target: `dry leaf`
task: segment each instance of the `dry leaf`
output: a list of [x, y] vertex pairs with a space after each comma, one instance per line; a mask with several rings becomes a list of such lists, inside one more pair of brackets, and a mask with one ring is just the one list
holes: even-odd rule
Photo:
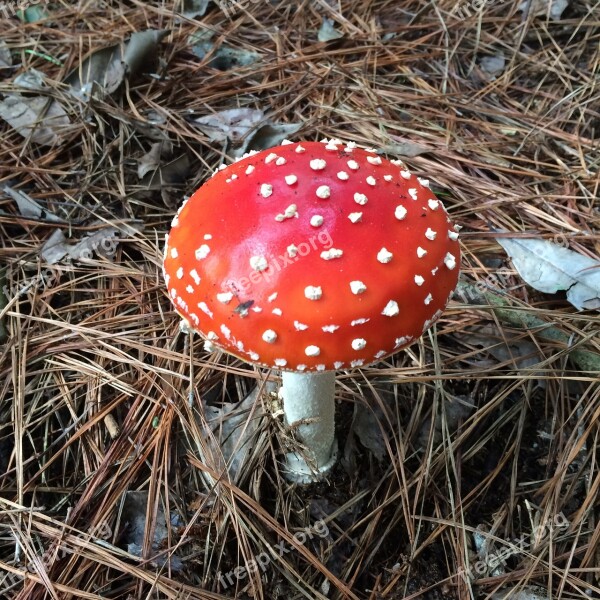
[[143, 71], [146, 65], [155, 61], [158, 44], [169, 32], [162, 30], [147, 30], [140, 32], [135, 32], [126, 44], [118, 44], [97, 50], [85, 59], [81, 65], [67, 76], [64, 82], [71, 87], [71, 93], [81, 100], [88, 101], [90, 97], [95, 96], [101, 97], [117, 90], [126, 76], [134, 76]]
[[239, 141], [264, 118], [263, 110], [247, 108], [236, 108], [219, 112], [199, 118], [191, 119], [191, 123], [209, 137], [210, 141], [216, 141], [221, 142], [228, 139], [235, 143]]
[[523, 12], [523, 19], [530, 15], [535, 16], [544, 16], [549, 15], [551, 19], [556, 21], [560, 20], [562, 14], [569, 4], [569, 0], [525, 0], [519, 4], [518, 9], [519, 11]]
[[483, 72], [488, 76], [487, 79], [492, 79], [500, 75], [504, 70], [506, 62], [505, 56], [503, 52], [500, 52], [494, 56], [486, 56], [481, 58], [480, 62], [480, 66]]
[[510, 257], [514, 266], [524, 281], [537, 290], [546, 293], [555, 293], [560, 290], [567, 290], [567, 299], [578, 309], [583, 310], [600, 309], [600, 261], [585, 256], [564, 247], [545, 240], [502, 237], [498, 237], [497, 241], [506, 251]]
[[8, 68], [12, 66], [12, 58], [11, 53], [9, 48], [4, 40], [0, 40], [0, 68]]
[[183, 8], [181, 14], [185, 17], [189, 19], [194, 19], [200, 16], [204, 16], [208, 7], [208, 5], [211, 0], [183, 0]]
[[142, 112], [142, 118], [139, 119], [132, 116], [123, 114], [119, 116], [119, 120], [131, 126], [144, 137], [153, 142], [169, 142], [169, 135], [163, 127], [167, 122], [164, 116], [152, 110]]
[[80, 262], [92, 259], [97, 256], [109, 258], [115, 255], [118, 242], [119, 228], [110, 226], [99, 230], [84, 238], [73, 246], [68, 247], [68, 258]]
[[500, 331], [495, 325], [490, 324], [482, 326], [476, 326], [463, 332], [460, 337], [462, 342], [474, 346], [481, 347], [500, 363], [512, 364], [518, 370], [528, 369], [539, 363], [541, 359], [538, 346], [532, 342], [519, 336], [516, 332], [511, 332], [507, 330]]
[[122, 223], [118, 226], [110, 226], [104, 227], [83, 238], [75, 244], [70, 244], [62, 232], [57, 230], [46, 241], [42, 247], [41, 256], [48, 264], [55, 264], [64, 259], [83, 262], [96, 258], [112, 259], [122, 238], [128, 235], [132, 235], [142, 230], [143, 226], [138, 222]]
[[248, 134], [244, 140], [242, 145], [231, 154], [236, 158], [251, 150], [259, 151], [279, 145], [284, 139], [288, 139], [300, 130], [304, 124], [300, 123], [274, 123], [268, 120]]
[[[236, 482], [244, 472], [242, 467], [248, 464], [248, 458], [251, 454], [259, 427], [266, 417], [260, 403], [255, 407], [260, 389], [256, 388], [240, 403], [225, 403], [221, 408], [205, 405], [204, 410], [207, 424], [213, 433], [207, 437], [215, 464], [221, 464], [221, 470], [226, 467], [232, 482]], [[263, 393], [273, 393], [276, 389], [276, 384], [268, 381], [262, 389]]]
[[41, 251], [41, 257], [45, 263], [52, 265], [59, 262], [68, 254], [68, 245], [66, 242], [66, 238], [62, 230], [56, 228], [43, 245]]
[[377, 405], [369, 406], [362, 403], [356, 403], [351, 428], [358, 438], [362, 445], [370, 451], [378, 461], [382, 461], [385, 457], [387, 452], [382, 429], [385, 419], [382, 411]]
[[322, 23], [318, 33], [318, 42], [326, 42], [341, 38], [344, 34], [334, 28], [335, 22], [331, 19], [324, 17]]
[[341, 464], [350, 475], [356, 470], [358, 449], [356, 441], [359, 441], [361, 446], [370, 451], [376, 460], [380, 461], [384, 460], [388, 453], [386, 441], [390, 434], [390, 428], [396, 421], [393, 407], [395, 403], [395, 397], [394, 386], [387, 381], [374, 381], [374, 388], [364, 389], [360, 392], [365, 402], [355, 403], [352, 421], [348, 430], [348, 434], [343, 446], [343, 453], [341, 457]]
[[490, 600], [550, 600], [546, 590], [543, 588], [535, 586], [525, 586], [527, 587], [516, 589], [508, 588], [493, 593]]
[[451, 434], [457, 430], [461, 422], [467, 419], [473, 412], [475, 408], [473, 401], [465, 396], [453, 396], [447, 395], [446, 400], [441, 407], [440, 412], [424, 419], [419, 432], [419, 436], [416, 445], [419, 450], [424, 450], [428, 445], [430, 436], [433, 435], [433, 442], [434, 446], [438, 445], [443, 440], [443, 429], [447, 430]]
[[190, 39], [192, 45], [192, 52], [201, 59], [203, 59], [210, 54], [209, 67], [224, 71], [239, 67], [247, 66], [257, 61], [261, 57], [257, 53], [243, 49], [235, 48], [224, 44], [215, 49], [215, 44], [206, 37], [204, 32]]
[[138, 178], [142, 179], [146, 174], [158, 168], [160, 164], [161, 155], [165, 152], [170, 152], [170, 148], [172, 144], [161, 141], [153, 144], [149, 152], [142, 156], [138, 162], [138, 168], [137, 170]]
[[166, 30], [148, 30], [140, 32], [134, 32], [125, 47], [123, 61], [125, 64], [128, 77], [132, 77], [144, 71], [156, 62], [158, 45], [170, 32]]
[[64, 81], [71, 89], [71, 93], [79, 99], [86, 101], [93, 95], [100, 97], [113, 92], [119, 87], [123, 80], [125, 73], [125, 68], [121, 59], [122, 55], [121, 47], [116, 45], [98, 50], [84, 60], [80, 67], [71, 72]]
[[190, 164], [188, 154], [184, 154], [164, 165], [157, 168], [152, 171], [147, 173], [140, 183], [147, 189], [161, 189], [166, 186], [183, 182], [187, 176]]
[[162, 550], [169, 541], [172, 528], [178, 526], [181, 520], [177, 514], [170, 514], [168, 523], [164, 510], [164, 505], [159, 502], [152, 517], [147, 513], [152, 510], [149, 503], [149, 495], [147, 491], [127, 491], [122, 506], [124, 520], [127, 524], [120, 542], [125, 545], [129, 553], [135, 556], [142, 556], [146, 540], [146, 533], [152, 523], [153, 537], [151, 541], [151, 549], [157, 556], [143, 557], [160, 566], [167, 564], [175, 571], [183, 569], [183, 563], [174, 550], [166, 553]]
[[22, 216], [28, 218], [42, 219], [51, 222], [64, 223], [65, 220], [48, 211], [42, 207], [28, 195], [20, 190], [16, 190], [7, 185], [3, 187], [4, 193], [15, 201], [19, 211]]
[[30, 69], [18, 75], [13, 81], [13, 85], [27, 90], [39, 92], [43, 92], [48, 89], [48, 85], [46, 83], [46, 78], [43, 73], [31, 67]]
[[407, 140], [399, 140], [384, 147], [383, 151], [390, 154], [408, 157], [415, 157], [420, 155], [429, 151], [428, 148], [417, 143]]
[[26, 97], [15, 94], [6, 96], [4, 100], [0, 102], [0, 117], [10, 124], [20, 135], [40, 145], [51, 146], [61, 143], [63, 139], [63, 134], [70, 125], [70, 119], [60, 104], [54, 100], [42, 96]]

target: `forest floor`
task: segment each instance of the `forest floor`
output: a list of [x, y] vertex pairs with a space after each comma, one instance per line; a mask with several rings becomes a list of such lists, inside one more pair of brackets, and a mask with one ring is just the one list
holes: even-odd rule
[[[543, 600], [600, 597], [600, 358], [598, 281], [600, 244], [600, 6], [596, 0], [467, 1], [357, 0], [289, 2], [285, 0], [34, 2], [0, 2], [0, 595], [3, 599], [147, 599], [290, 598]], [[201, 338], [182, 333], [161, 276], [162, 244], [177, 206], [218, 167], [249, 149], [267, 147], [284, 139], [343, 138], [404, 160], [416, 174], [426, 177], [461, 230], [462, 258], [460, 287], [438, 324], [411, 347], [376, 365], [339, 374], [336, 392], [340, 462], [326, 481], [306, 487], [287, 484], [277, 467], [289, 438], [265, 382], [276, 377], [224, 354], [205, 352]], [[244, 442], [246, 450], [228, 470], [228, 437]], [[533, 264], [550, 282], [550, 290], [524, 274]], [[258, 401], [240, 402], [258, 385]]]

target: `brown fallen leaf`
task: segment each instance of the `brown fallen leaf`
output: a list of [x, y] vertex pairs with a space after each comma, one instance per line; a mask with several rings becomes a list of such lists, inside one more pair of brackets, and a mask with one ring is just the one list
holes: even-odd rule
[[153, 144], [150, 150], [139, 159], [137, 172], [138, 178], [142, 179], [146, 174], [158, 168], [159, 167], [161, 158], [163, 154], [172, 152], [172, 145], [170, 142], [160, 141]]
[[411, 141], [399, 139], [393, 143], [386, 146], [381, 149], [386, 153], [402, 156], [409, 157], [409, 158], [418, 156], [429, 151], [427, 147]]
[[56, 229], [44, 243], [41, 249], [41, 257], [44, 262], [50, 265], [56, 264], [66, 256], [68, 252], [68, 245], [66, 242], [66, 238], [62, 230]]
[[283, 140], [289, 138], [299, 131], [303, 125], [302, 123], [274, 123], [270, 121], [266, 121], [259, 125], [244, 138], [242, 144], [231, 153], [233, 157], [238, 157], [251, 150], [259, 151], [279, 145]]
[[41, 257], [49, 265], [55, 264], [64, 259], [68, 261], [84, 262], [95, 259], [103, 258], [109, 261], [113, 259], [121, 239], [129, 235], [142, 231], [143, 227], [140, 222], [129, 222], [116, 226], [110, 226], [104, 227], [84, 237], [74, 244], [69, 242], [61, 230], [56, 230], [44, 243], [41, 250]]
[[185, 179], [189, 171], [190, 162], [187, 154], [184, 154], [171, 161], [147, 173], [142, 179], [141, 184], [147, 189], [159, 189], [169, 185], [180, 183]]
[[493, 80], [504, 71], [506, 63], [504, 52], [500, 51], [496, 55], [490, 56], [485, 56], [480, 59], [480, 67], [486, 80]]
[[87, 101], [93, 96], [101, 97], [116, 91], [127, 76], [134, 76], [155, 60], [158, 44], [169, 32], [162, 30], [147, 30], [140, 32], [135, 32], [128, 41], [122, 44], [117, 44], [95, 51], [84, 60], [81, 65], [69, 74], [64, 81], [71, 89], [71, 93], [80, 100]]
[[183, 0], [181, 13], [185, 18], [190, 19], [194, 19], [198, 17], [204, 16], [207, 10], [210, 0]]
[[92, 96], [102, 97], [115, 91], [122, 83], [125, 73], [125, 68], [121, 59], [122, 55], [120, 46], [113, 46], [96, 51], [84, 60], [80, 67], [69, 74], [65, 81], [71, 88], [71, 94], [82, 100], [88, 100]]
[[500, 236], [495, 239], [506, 251], [519, 274], [528, 285], [541, 292], [551, 294], [561, 291], [566, 291], [567, 300], [579, 310], [600, 310], [600, 261], [545, 239], [527, 238], [516, 236]]
[[59, 144], [63, 141], [65, 132], [70, 125], [70, 120], [66, 112], [58, 102], [43, 96], [26, 97], [16, 94], [6, 96], [0, 103], [0, 117], [10, 124], [19, 134], [35, 143], [45, 146], [53, 146]]
[[10, 68], [12, 65], [12, 57], [9, 48], [4, 40], [0, 40], [0, 68]]
[[113, 259], [119, 243], [123, 238], [137, 233], [143, 230], [143, 225], [139, 222], [129, 222], [116, 226], [108, 226], [98, 230], [85, 237], [73, 246], [69, 247], [67, 258], [81, 262], [99, 257], [109, 260]]
[[242, 48], [238, 48], [224, 44], [216, 46], [214, 42], [210, 41], [213, 32], [202, 31], [190, 37], [190, 41], [192, 52], [202, 60], [209, 57], [207, 64], [208, 67], [223, 71], [248, 66], [259, 60], [260, 56], [258, 53]]
[[4, 193], [15, 201], [20, 214], [24, 217], [29, 218], [42, 219], [50, 222], [65, 223], [64, 219], [45, 209], [41, 206], [26, 193], [11, 187], [12, 186], [5, 185], [2, 189]]
[[140, 186], [139, 193], [144, 196], [152, 191], [160, 191], [162, 200], [166, 205], [174, 208], [176, 203], [180, 201], [182, 188], [190, 169], [190, 160], [188, 154], [184, 154], [148, 172], [140, 182]]
[[12, 83], [17, 88], [21, 88], [30, 91], [45, 93], [50, 88], [46, 82], [46, 76], [39, 70], [31, 68], [21, 73], [15, 77]]
[[[521, 371], [529, 370], [542, 361], [538, 348], [534, 343], [524, 338], [507, 330], [500, 331], [495, 325], [474, 326], [465, 330], [461, 337], [461, 342], [484, 349], [484, 355], [490, 355], [496, 362], [505, 363], [508, 367]], [[545, 388], [545, 382], [540, 379], [539, 385]]]
[[249, 475], [242, 467], [247, 463], [260, 439], [260, 431], [265, 419], [265, 413], [259, 400], [259, 392], [267, 396], [276, 392], [276, 386], [274, 382], [268, 381], [263, 390], [256, 388], [240, 403], [225, 403], [219, 407], [203, 403], [205, 421], [200, 422], [200, 427], [206, 431], [207, 448], [215, 465], [219, 465], [219, 470], [230, 477], [231, 481], [239, 483]]
[[549, 16], [552, 20], [557, 21], [561, 19], [562, 14], [569, 4], [569, 0], [525, 0], [519, 4], [518, 8], [523, 14], [523, 19], [530, 15], [533, 16]]
[[208, 136], [211, 141], [221, 142], [230, 139], [234, 144], [238, 142], [262, 121], [264, 117], [264, 112], [258, 109], [244, 108], [234, 108], [197, 118], [191, 119], [190, 122]]
[[345, 35], [343, 33], [335, 29], [336, 22], [331, 19], [324, 17], [322, 23], [322, 24], [318, 32], [318, 42], [327, 42], [338, 39], [343, 37]]

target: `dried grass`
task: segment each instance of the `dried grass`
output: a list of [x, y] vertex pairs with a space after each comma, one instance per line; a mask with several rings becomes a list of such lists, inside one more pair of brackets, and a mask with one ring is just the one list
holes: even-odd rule
[[[488, 598], [505, 585], [539, 585], [553, 599], [600, 596], [598, 485], [600, 393], [597, 372], [586, 372], [569, 358], [574, 346], [599, 354], [597, 314], [577, 312], [559, 297], [538, 294], [520, 281], [494, 239], [493, 227], [555, 240], [589, 256], [599, 255], [599, 4], [574, 0], [559, 22], [521, 14], [513, 2], [489, 2], [467, 19], [458, 17], [455, 1], [238, 2], [229, 19], [214, 6], [201, 21], [175, 17], [176, 3], [108, 2], [70, 4], [63, 0], [50, 6], [50, 21], [24, 25], [13, 19], [1, 20], [2, 37], [23, 63], [16, 72], [33, 67], [44, 73], [54, 95], [68, 108], [72, 123], [68, 142], [51, 149], [35, 146], [1, 123], [0, 180], [28, 194], [69, 226], [20, 215], [10, 197], [0, 195], [0, 257], [10, 294], [2, 311], [5, 334], [0, 350], [0, 566], [2, 597], [23, 599], [60, 598], [281, 598]], [[181, 335], [159, 274], [161, 243], [176, 205], [223, 160], [223, 150], [193, 128], [186, 116], [240, 106], [261, 108], [277, 121], [304, 123], [299, 138], [335, 137], [416, 155], [406, 159], [414, 171], [427, 175], [464, 231], [463, 280], [493, 288], [498, 267], [508, 274], [501, 291], [515, 309], [550, 323], [569, 336], [569, 345], [507, 323], [485, 301], [453, 303], [433, 332], [387, 363], [339, 376], [339, 438], [344, 446], [355, 406], [368, 402], [376, 413], [387, 456], [380, 463], [358, 443], [348, 472], [340, 465], [331, 483], [300, 490], [286, 485], [276, 467], [286, 435], [266, 396], [247, 419], [259, 419], [254, 449], [238, 486], [229, 480], [205, 426], [204, 403], [237, 402], [266, 377], [229, 357], [205, 354], [200, 340]], [[88, 53], [149, 27], [171, 31], [160, 47], [159, 77], [143, 76], [128, 83], [124, 91], [83, 108], [58, 84]], [[125, 236], [112, 259], [99, 256], [46, 271], [39, 249], [57, 227], [76, 240], [105, 226], [141, 222], [145, 230]], [[152, 130], [191, 157], [191, 177], [162, 189], [146, 190], [136, 176], [137, 160], [150, 149], [148, 114], [165, 119]], [[259, 63], [222, 73], [192, 55], [187, 37], [208, 26], [220, 41], [260, 53]], [[147, 491], [147, 523], [140, 559], [122, 547], [128, 524], [123, 508], [126, 491]], [[504, 571], [473, 579], [465, 575], [477, 562], [472, 535], [480, 525], [495, 550], [514, 549]], [[224, 585], [221, 576], [282, 542], [290, 551], [281, 556], [274, 549], [266, 570]], [[516, 357], [494, 358], [493, 347], [516, 349], [525, 341], [534, 343], [538, 361], [523, 368]], [[515, 540], [562, 514], [570, 525], [539, 539]], [[492, 79], [480, 68], [480, 59], [503, 51], [507, 62], [503, 72]], [[324, 517], [330, 534], [299, 544], [293, 535]], [[329, 44], [316, 41], [323, 16], [331, 18], [345, 37]], [[167, 525], [167, 537], [159, 549], [151, 547], [160, 512], [180, 517]], [[482, 323], [497, 327], [484, 348], [468, 336]], [[0, 94], [12, 91], [11, 76], [0, 80]], [[183, 559], [182, 571], [173, 567], [173, 554]]]

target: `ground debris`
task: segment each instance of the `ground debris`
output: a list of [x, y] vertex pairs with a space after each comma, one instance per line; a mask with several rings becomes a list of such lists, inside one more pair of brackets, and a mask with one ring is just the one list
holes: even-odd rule
[[9, 94], [0, 103], [0, 117], [10, 124], [24, 138], [42, 146], [52, 146], [62, 143], [70, 125], [70, 119], [66, 112], [59, 103], [51, 98], [43, 96], [24, 96], [16, 94]]

